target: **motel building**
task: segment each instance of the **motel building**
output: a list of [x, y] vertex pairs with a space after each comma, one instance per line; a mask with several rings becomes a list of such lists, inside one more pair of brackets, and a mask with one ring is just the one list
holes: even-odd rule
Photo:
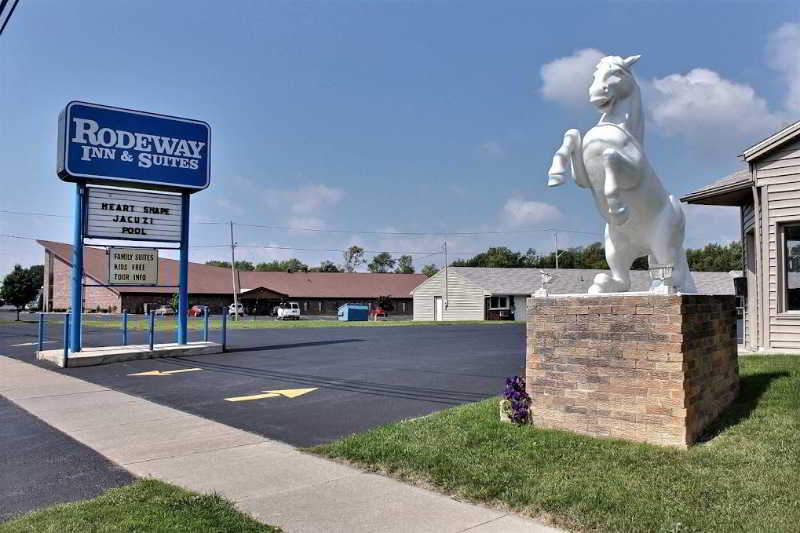
[[[282, 301], [299, 302], [302, 315], [321, 315], [336, 316], [339, 306], [348, 303], [375, 303], [379, 297], [390, 296], [394, 309], [389, 315], [412, 315], [412, 301], [410, 291], [427, 278], [421, 274], [325, 273], [315, 272], [265, 272], [237, 271], [238, 299], [248, 314], [266, 315]], [[108, 286], [109, 258], [105, 248], [86, 246], [84, 250], [84, 311], [144, 313], [145, 308], [154, 309], [162, 305], [169, 305], [178, 287]], [[45, 249], [44, 269], [43, 310], [50, 312], [64, 312], [70, 307], [71, 290], [72, 246], [64, 243], [40, 240], [39, 244]], [[189, 305], [207, 305], [213, 313], [218, 314], [233, 302], [231, 269], [189, 262], [188, 274]], [[175, 259], [158, 258], [159, 285], [177, 285], [179, 263]]]
[[682, 201], [692, 204], [735, 206], [740, 208], [741, 238], [743, 243], [746, 286], [742, 291], [745, 301], [745, 348], [754, 351], [800, 352], [800, 120], [744, 151], [742, 157], [747, 167], [683, 197]]
[[[449, 267], [424, 281], [412, 291], [414, 307], [414, 320], [432, 321], [483, 320], [527, 320], [527, 300], [541, 285], [541, 270], [534, 268], [505, 268]], [[609, 271], [592, 269], [541, 269], [552, 276], [546, 290], [552, 294], [586, 294], [597, 274]], [[707, 294], [734, 294], [734, 278], [741, 276], [741, 271], [728, 272], [692, 272], [699, 293]], [[648, 291], [651, 282], [649, 271], [630, 271], [633, 291]]]

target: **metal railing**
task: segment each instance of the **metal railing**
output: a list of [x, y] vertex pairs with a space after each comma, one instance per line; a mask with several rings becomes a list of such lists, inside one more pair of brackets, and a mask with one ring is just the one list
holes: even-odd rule
[[[44, 345], [52, 341], [48, 338], [49, 324], [48, 317], [57, 317], [63, 320], [63, 333], [62, 337], [64, 358], [64, 367], [68, 366], [70, 351], [70, 327], [71, 317], [70, 313], [51, 313], [39, 312], [38, 316], [37, 333], [37, 347], [40, 352], [44, 350]], [[150, 351], [154, 350], [155, 340], [157, 328], [155, 311], [151, 311], [146, 315], [147, 325], [147, 344]], [[129, 334], [130, 328], [129, 313], [124, 312], [119, 314], [122, 346], [128, 346], [130, 341]], [[209, 342], [211, 325], [211, 316], [208, 307], [204, 307], [203, 318], [202, 336], [203, 342]], [[220, 340], [224, 352], [227, 345], [227, 321], [228, 315], [227, 310], [223, 310], [221, 317]], [[102, 318], [110, 320], [115, 317], [106, 315]], [[86, 314], [90, 316], [98, 316], [91, 314]], [[176, 320], [176, 333], [178, 328]], [[54, 321], [54, 325], [58, 322]]]

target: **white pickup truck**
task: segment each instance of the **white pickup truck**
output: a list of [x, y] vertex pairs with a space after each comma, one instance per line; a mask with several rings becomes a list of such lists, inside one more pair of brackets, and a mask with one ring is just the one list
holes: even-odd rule
[[239, 317], [247, 316], [246, 315], [243, 304], [241, 303], [233, 304], [233, 303], [229, 305], [228, 314], [232, 316], [236, 315]]
[[296, 302], [289, 302], [287, 303], [283, 303], [278, 306], [277, 313], [277, 320], [300, 320], [300, 305]]

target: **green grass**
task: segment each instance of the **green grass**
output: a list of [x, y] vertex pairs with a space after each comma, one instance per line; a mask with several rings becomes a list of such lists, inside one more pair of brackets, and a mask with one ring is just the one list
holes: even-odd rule
[[0, 533], [82, 533], [101, 532], [105, 533], [148, 532], [260, 533], [277, 533], [280, 529], [261, 524], [236, 510], [231, 504], [218, 495], [199, 495], [158, 481], [144, 480], [125, 487], [113, 489], [94, 499], [82, 502], [59, 505], [33, 512], [0, 525]]
[[709, 440], [685, 450], [579, 436], [565, 432], [513, 426], [499, 421], [498, 398], [441, 411], [428, 417], [398, 422], [310, 450], [318, 454], [354, 463], [369, 471], [378, 471], [464, 498], [550, 520], [556, 524], [586, 531], [656, 531], [675, 532], [704, 531], [800, 531], [800, 356], [753, 356], [740, 359], [741, 391], [738, 399], [709, 429]]
[[[418, 326], [474, 325], [505, 324], [515, 323], [510, 321], [451, 321], [443, 322], [403, 320], [348, 322], [332, 320], [311, 320], [283, 321], [260, 319], [253, 320], [249, 316], [238, 321], [228, 320], [227, 325], [228, 329], [283, 329], [306, 328], [318, 328], [379, 327]], [[116, 319], [112, 320], [83, 319], [83, 325], [87, 328], [106, 328], [121, 329], [121, 321]], [[174, 331], [177, 325], [174, 317], [156, 319], [156, 331]], [[129, 331], [148, 331], [148, 320], [140, 318], [129, 318], [128, 327]], [[190, 330], [202, 330], [204, 326], [202, 319], [190, 319], [188, 326]], [[221, 328], [221, 319], [212, 319], [209, 323], [210, 329], [217, 330]], [[47, 323], [61, 323], [61, 320], [51, 320]]]

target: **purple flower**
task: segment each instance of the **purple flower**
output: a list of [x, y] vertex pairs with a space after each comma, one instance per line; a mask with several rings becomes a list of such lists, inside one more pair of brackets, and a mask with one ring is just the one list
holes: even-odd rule
[[531, 400], [525, 389], [525, 381], [523, 377], [516, 376], [506, 378], [503, 396], [510, 403], [511, 409], [510, 418], [514, 423], [519, 424], [529, 421]]

